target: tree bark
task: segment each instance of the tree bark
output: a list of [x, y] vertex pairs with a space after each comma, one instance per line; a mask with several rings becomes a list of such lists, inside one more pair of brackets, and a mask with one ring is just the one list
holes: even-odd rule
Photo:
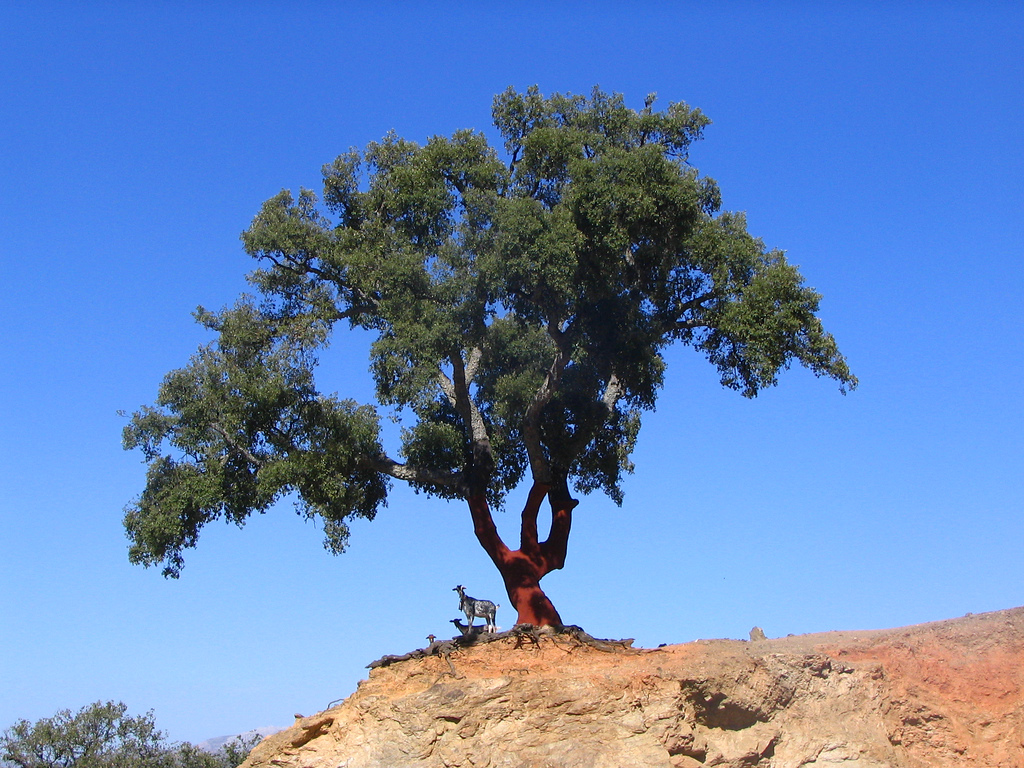
[[[485, 496], [481, 493], [470, 496], [468, 500], [477, 538], [498, 569], [512, 605], [518, 612], [516, 624], [562, 627], [563, 623], [555, 607], [540, 587], [540, 581], [546, 574], [564, 566], [572, 512], [578, 502], [570, 498], [564, 486], [553, 493], [549, 486], [534, 482], [522, 513], [521, 544], [520, 549], [513, 551], [506, 546], [497, 531]], [[546, 496], [550, 501], [552, 512], [552, 524], [548, 539], [542, 542], [538, 541], [537, 518], [540, 506]]]

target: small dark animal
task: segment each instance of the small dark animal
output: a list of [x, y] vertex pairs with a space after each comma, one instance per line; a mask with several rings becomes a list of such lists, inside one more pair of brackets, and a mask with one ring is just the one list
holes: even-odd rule
[[470, 631], [473, 627], [473, 621], [476, 616], [485, 619], [485, 632], [497, 631], [495, 620], [497, 605], [490, 600], [480, 600], [466, 596], [463, 585], [459, 585], [452, 589], [460, 595], [460, 610], [466, 615]]
[[470, 629], [469, 625], [458, 619], [449, 620], [460, 632], [464, 636], [469, 636], [484, 631], [484, 628], [480, 627], [474, 627]]

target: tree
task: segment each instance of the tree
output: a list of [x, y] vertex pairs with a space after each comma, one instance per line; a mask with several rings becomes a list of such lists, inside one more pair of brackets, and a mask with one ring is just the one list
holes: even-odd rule
[[172, 766], [163, 741], [163, 735], [156, 727], [151, 712], [137, 717], [128, 716], [126, 704], [97, 702], [73, 714], [68, 710], [62, 710], [52, 717], [42, 719], [33, 724], [23, 719], [7, 730], [0, 739], [0, 759], [4, 764], [21, 768], [131, 768]]
[[[603, 492], [622, 504], [621, 478], [629, 471], [642, 411], [653, 408], [664, 374], [663, 350], [673, 342], [693, 346], [717, 367], [723, 385], [752, 398], [794, 361], [851, 389], [857, 381], [816, 315], [820, 298], [783, 255], [747, 233], [744, 215], [720, 211], [720, 189], [688, 163], [688, 151], [710, 121], [682, 102], [655, 112], [653, 94], [639, 112], [595, 88], [590, 96], [540, 94], [536, 86], [522, 93], [509, 89], [493, 99], [493, 121], [504, 143], [503, 155], [481, 133], [465, 130], [417, 144], [390, 134], [323, 167], [323, 207], [312, 191], [282, 192], [266, 202], [241, 240], [260, 265], [248, 278], [258, 292], [219, 312], [197, 309], [196, 319], [218, 337], [165, 379], [155, 406], [139, 410], [125, 429], [125, 447], [141, 449], [149, 467], [145, 491], [125, 512], [131, 559], [176, 578], [203, 525], [220, 517], [238, 524], [290, 494], [304, 515], [322, 518], [329, 551], [344, 551], [352, 517], [374, 518], [395, 479], [435, 497], [467, 502], [478, 540], [499, 570], [520, 623], [561, 626], [559, 614], [539, 586], [542, 576], [564, 565], [576, 493]], [[313, 371], [337, 327], [375, 333], [370, 355], [378, 403], [399, 413], [404, 423], [397, 455], [382, 447], [376, 408], [320, 392]], [[499, 536], [490, 512], [527, 477], [532, 484], [522, 514], [520, 549], [512, 550]], [[537, 517], [545, 498], [553, 517], [547, 539], [540, 540]]]
[[68, 710], [61, 710], [56, 715], [31, 723], [23, 718], [0, 735], [0, 766], [11, 768], [235, 768], [243, 762], [258, 739], [235, 739], [215, 753], [206, 752], [188, 743], [170, 744], [156, 727], [152, 711], [137, 717], [127, 714], [127, 705], [119, 702], [95, 702], [73, 714]]
[[187, 742], [178, 745], [175, 749], [175, 763], [174, 768], [236, 768], [244, 762], [255, 745], [263, 738], [257, 734], [252, 734], [248, 736], [238, 736], [223, 744], [218, 750], [211, 752]]

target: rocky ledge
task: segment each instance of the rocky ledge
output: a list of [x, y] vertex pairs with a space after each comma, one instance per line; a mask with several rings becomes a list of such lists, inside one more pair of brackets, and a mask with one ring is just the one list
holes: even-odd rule
[[752, 641], [711, 640], [647, 650], [597, 647], [568, 635], [533, 638], [511, 637], [442, 654], [426, 654], [376, 667], [343, 704], [314, 716], [297, 719], [293, 727], [265, 739], [252, 753], [245, 768], [511, 768], [523, 766], [542, 768], [697, 768], [704, 765], [731, 768], [994, 768], [1024, 768], [1024, 608], [892, 630], [841, 632]]

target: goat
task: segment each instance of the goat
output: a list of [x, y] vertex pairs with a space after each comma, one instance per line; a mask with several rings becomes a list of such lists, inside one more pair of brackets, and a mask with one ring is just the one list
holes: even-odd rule
[[498, 607], [494, 602], [487, 600], [480, 600], [466, 596], [463, 585], [459, 585], [452, 589], [460, 595], [460, 610], [466, 615], [469, 630], [473, 630], [473, 621], [476, 616], [485, 619], [484, 632], [497, 631], [495, 620], [496, 612]]

